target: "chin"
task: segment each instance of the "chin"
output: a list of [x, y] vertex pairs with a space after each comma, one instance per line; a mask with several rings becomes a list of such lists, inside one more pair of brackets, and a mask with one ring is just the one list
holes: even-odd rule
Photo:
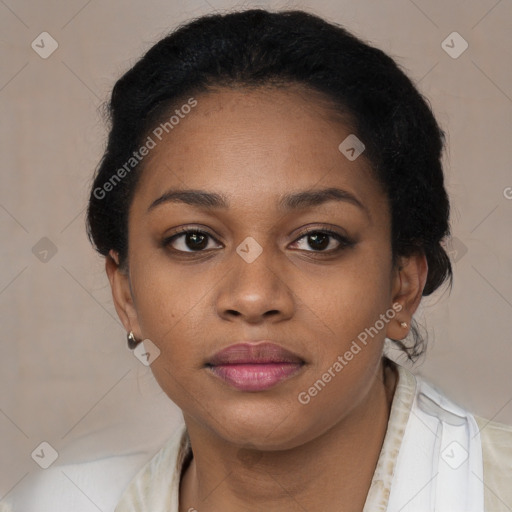
[[315, 437], [316, 426], [308, 426], [308, 421], [293, 414], [285, 408], [277, 406], [271, 407], [267, 406], [251, 407], [247, 406], [228, 411], [222, 411], [223, 424], [208, 420], [211, 429], [226, 441], [242, 448], [248, 448], [264, 450], [281, 450], [290, 449], [301, 445]]

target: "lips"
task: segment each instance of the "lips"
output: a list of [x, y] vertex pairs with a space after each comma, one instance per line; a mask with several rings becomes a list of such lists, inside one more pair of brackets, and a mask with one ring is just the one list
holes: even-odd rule
[[300, 371], [306, 362], [296, 354], [280, 346], [270, 342], [265, 341], [254, 343], [241, 343], [230, 346], [216, 353], [206, 364], [207, 369], [213, 374], [232, 386], [243, 391], [261, 391], [271, 388], [281, 381], [294, 375]]

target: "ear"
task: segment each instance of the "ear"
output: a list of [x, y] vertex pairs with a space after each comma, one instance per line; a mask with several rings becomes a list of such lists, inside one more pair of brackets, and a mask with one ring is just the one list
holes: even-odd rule
[[[387, 323], [386, 337], [397, 340], [404, 339], [410, 331], [411, 321], [414, 313], [417, 309], [421, 300], [428, 273], [428, 265], [425, 254], [421, 251], [417, 251], [406, 257], [400, 257], [397, 267], [394, 268], [392, 295], [393, 303], [393, 309], [397, 312], [394, 321]], [[400, 326], [404, 321], [408, 325], [405, 327]]]
[[106, 271], [110, 284], [114, 303], [117, 313], [127, 332], [132, 331], [137, 339], [141, 339], [140, 328], [132, 294], [128, 272], [119, 265], [119, 259], [118, 254], [112, 249], [106, 257], [105, 266]]

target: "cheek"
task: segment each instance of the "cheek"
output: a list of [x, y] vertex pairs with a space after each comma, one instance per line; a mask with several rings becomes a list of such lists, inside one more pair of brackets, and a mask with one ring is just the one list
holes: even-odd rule
[[313, 275], [301, 280], [300, 289], [296, 290], [297, 295], [301, 298], [338, 338], [342, 344], [353, 338], [362, 330], [370, 326], [390, 307], [391, 289], [391, 252], [386, 250], [381, 244], [367, 242], [362, 244], [336, 267], [325, 268]]
[[183, 357], [194, 352], [195, 345], [193, 340], [198, 338], [205, 329], [204, 319], [201, 318], [201, 311], [205, 311], [205, 305], [209, 299], [209, 292], [213, 284], [212, 272], [199, 271], [199, 266], [190, 266], [186, 267], [168, 264], [160, 258], [134, 261], [132, 267], [132, 287], [136, 303], [137, 315], [143, 336], [150, 339], [163, 351], [171, 351], [173, 356], [180, 350], [184, 352]]
[[[347, 259], [346, 264], [335, 273], [331, 274], [329, 279], [322, 280], [322, 286], [308, 291], [308, 304], [315, 312], [315, 324], [311, 331], [323, 332], [328, 331], [328, 335], [320, 338], [315, 350], [315, 359], [296, 396], [298, 403], [303, 404], [306, 399], [309, 404], [300, 406], [296, 411], [303, 422], [307, 422], [309, 417], [314, 418], [322, 417], [323, 425], [329, 424], [358, 405], [369, 392], [380, 363], [387, 324], [380, 319], [390, 307], [391, 292], [390, 294], [391, 252], [379, 251], [375, 249], [362, 251], [357, 258]], [[301, 395], [303, 401], [299, 400], [299, 391]]]
[[151, 370], [160, 387], [178, 407], [187, 410], [197, 401], [202, 402], [201, 396], [203, 392], [201, 386], [197, 386], [193, 378], [202, 365], [205, 355], [203, 342], [208, 331], [205, 327], [205, 320], [201, 315], [209, 298], [208, 290], [212, 287], [206, 275], [196, 275], [193, 270], [185, 270], [181, 267], [166, 265], [153, 259], [152, 263], [145, 262], [133, 265], [132, 287], [136, 301], [137, 316], [143, 337], [152, 341], [160, 349], [160, 354], [151, 365]]

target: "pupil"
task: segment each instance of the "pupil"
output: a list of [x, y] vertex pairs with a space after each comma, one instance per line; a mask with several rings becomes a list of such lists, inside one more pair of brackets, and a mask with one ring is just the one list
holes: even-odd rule
[[[196, 233], [191, 233], [193, 234], [189, 234], [186, 238], [187, 246], [191, 249], [203, 249], [207, 244], [205, 245], [204, 243], [206, 239], [204, 235]], [[198, 243], [197, 244], [197, 239], [203, 239]], [[192, 244], [188, 244], [190, 240], [193, 240]]]
[[[324, 249], [328, 246], [329, 240], [329, 239], [328, 235], [319, 233], [320, 234], [309, 235], [310, 241], [310, 245], [312, 248], [319, 249]], [[313, 243], [311, 243], [311, 240], [313, 240]], [[318, 240], [321, 240], [319, 244]]]

